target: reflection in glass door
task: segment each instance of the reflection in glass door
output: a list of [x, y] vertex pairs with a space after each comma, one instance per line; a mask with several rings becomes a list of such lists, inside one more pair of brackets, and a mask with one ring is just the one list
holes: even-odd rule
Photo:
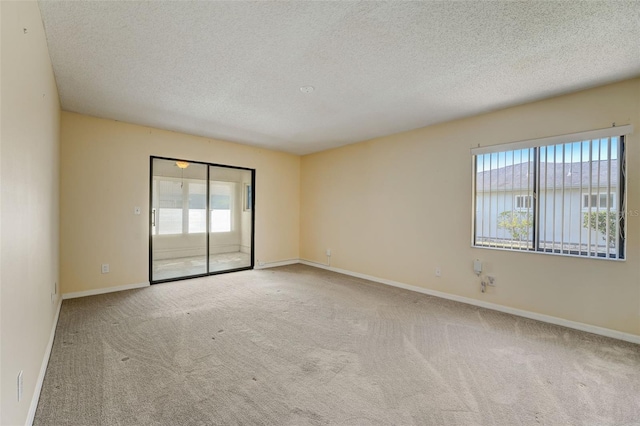
[[151, 162], [150, 281], [154, 283], [243, 269], [253, 268], [253, 200], [254, 170], [212, 165], [203, 163], [152, 157]]

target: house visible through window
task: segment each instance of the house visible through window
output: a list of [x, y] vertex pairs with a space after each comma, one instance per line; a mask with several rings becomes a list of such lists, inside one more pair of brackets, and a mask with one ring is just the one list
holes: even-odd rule
[[624, 259], [625, 239], [624, 195], [625, 175], [624, 135], [632, 131], [631, 125], [604, 130], [474, 149], [474, 221], [473, 246], [616, 259]]

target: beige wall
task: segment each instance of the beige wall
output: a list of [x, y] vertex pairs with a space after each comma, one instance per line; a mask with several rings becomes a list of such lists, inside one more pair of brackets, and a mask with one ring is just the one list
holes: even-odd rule
[[[51, 295], [55, 283], [58, 279], [59, 119], [60, 111], [56, 86], [51, 66], [39, 10], [36, 2], [0, 2], [1, 18], [1, 133], [0, 178], [2, 183], [0, 196], [1, 204], [0, 226], [2, 230], [0, 241], [1, 310], [0, 425], [25, 424], [52, 327], [58, 300]], [[24, 390], [22, 402], [17, 401], [16, 381], [19, 370], [24, 370]]]
[[[640, 78], [629, 81], [381, 138], [303, 157], [301, 167], [301, 258], [325, 263], [324, 249], [332, 248], [331, 266], [381, 278], [634, 334], [640, 334], [640, 218], [636, 213], [628, 216], [627, 241], [627, 261], [621, 262], [471, 248], [471, 147], [489, 145], [609, 127], [611, 123], [635, 125], [635, 132], [628, 140], [628, 212], [640, 211]], [[472, 270], [472, 260], [478, 257], [485, 262], [485, 270], [497, 277], [497, 287], [484, 294], [480, 292], [479, 282]], [[436, 278], [434, 272], [437, 266], [442, 267], [442, 278]]]
[[[294, 155], [92, 117], [63, 112], [61, 119], [61, 216], [60, 224], [61, 240], [61, 288], [63, 293], [85, 291], [148, 282], [149, 159], [150, 155], [252, 168], [256, 168], [256, 226], [255, 245], [256, 261], [268, 262], [299, 258], [299, 195], [300, 157]], [[100, 265], [109, 262], [111, 273], [102, 275]], [[134, 215], [135, 206], [141, 207], [142, 215]]]

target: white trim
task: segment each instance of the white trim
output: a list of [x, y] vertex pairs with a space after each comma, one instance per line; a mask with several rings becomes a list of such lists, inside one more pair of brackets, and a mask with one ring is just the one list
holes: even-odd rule
[[633, 133], [633, 125], [624, 125], [622, 126], [612, 127], [608, 128], [576, 133], [540, 138], [487, 146], [479, 146], [471, 149], [471, 154], [476, 155], [522, 149], [568, 143], [626, 135]]
[[300, 259], [300, 263], [306, 265], [323, 269], [396, 287], [429, 295], [493, 310], [561, 326], [608, 337], [633, 343], [640, 344], [640, 335], [636, 335], [605, 328], [528, 311], [457, 295], [437, 291], [406, 284], [399, 282], [328, 266], [316, 262]]
[[50, 336], [44, 355], [32, 398], [29, 409], [25, 425], [27, 426], [31, 426], [34, 420], [46, 372], [52, 349], [59, 316], [61, 310], [62, 298], [58, 298], [55, 316], [54, 317]]
[[258, 262], [258, 264], [254, 266], [254, 269], [258, 270], [282, 266], [285, 266], [299, 263], [299, 259], [290, 259], [281, 261], [265, 262]]
[[102, 294], [121, 291], [142, 288], [147, 287], [151, 284], [148, 281], [143, 283], [131, 284], [97, 289], [77, 292], [65, 293], [62, 294], [62, 299], [64, 300], [82, 297]]

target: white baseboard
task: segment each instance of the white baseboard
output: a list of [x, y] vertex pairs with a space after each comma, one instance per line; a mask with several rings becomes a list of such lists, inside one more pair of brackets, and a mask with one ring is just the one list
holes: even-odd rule
[[376, 282], [425, 294], [459, 302], [531, 319], [566, 327], [608, 337], [633, 343], [640, 344], [640, 336], [628, 333], [569, 320], [547, 315], [519, 309], [466, 297], [448, 293], [432, 290], [395, 281], [376, 277], [329, 266], [318, 262], [300, 259], [299, 263], [324, 269], [343, 274]]
[[35, 417], [36, 412], [47, 368], [51, 353], [60, 312], [62, 303], [62, 298], [58, 298], [56, 310], [51, 330], [50, 336], [43, 358], [30, 405], [26, 422], [26, 426], [31, 426]]
[[254, 269], [264, 269], [282, 266], [284, 266], [301, 263], [299, 259], [288, 259], [288, 260], [269, 262], [258, 262], [254, 267]]
[[151, 284], [148, 281], [143, 283], [131, 284], [104, 288], [84, 291], [67, 293], [62, 293], [62, 299], [64, 300], [82, 297], [103, 294], [121, 291], [142, 288], [147, 287]]

